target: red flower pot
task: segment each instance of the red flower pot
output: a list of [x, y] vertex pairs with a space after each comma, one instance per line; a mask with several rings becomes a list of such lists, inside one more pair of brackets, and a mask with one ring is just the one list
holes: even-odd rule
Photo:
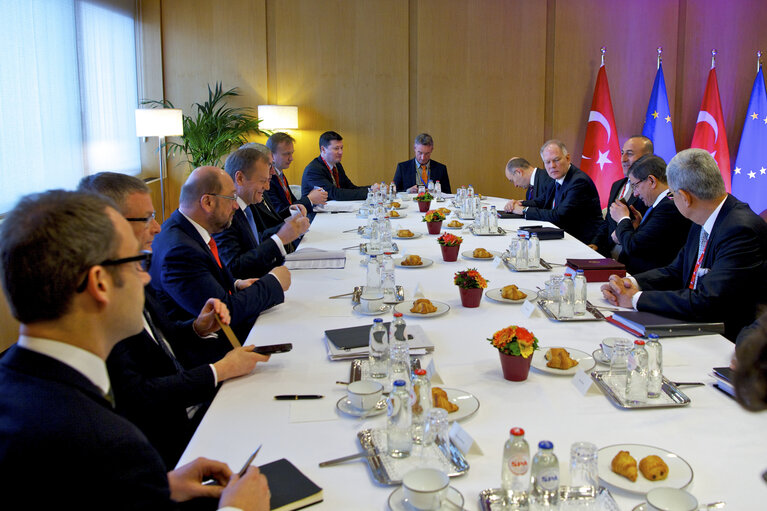
[[441, 228], [443, 222], [442, 221], [438, 221], [436, 222], [426, 222], [427, 228], [429, 234], [436, 235], [440, 234]]
[[429, 209], [431, 201], [415, 201], [418, 203], [419, 211], [422, 212], [427, 212]]
[[532, 355], [527, 358], [520, 356], [506, 354], [499, 351], [502, 371], [505, 379], [511, 381], [523, 381], [527, 379], [531, 365], [532, 359]]
[[443, 260], [447, 262], [452, 262], [457, 261], [458, 253], [461, 245], [448, 246], [444, 245], [440, 245], [441, 250], [442, 252]]
[[460, 295], [463, 306], [469, 308], [475, 308], [479, 306], [482, 297], [483, 289], [481, 288], [471, 288], [467, 289], [463, 288], [459, 288]]

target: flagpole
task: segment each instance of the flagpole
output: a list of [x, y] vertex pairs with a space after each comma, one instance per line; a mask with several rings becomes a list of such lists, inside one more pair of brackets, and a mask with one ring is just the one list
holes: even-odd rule
[[605, 61], [606, 47], [604, 46], [600, 48], [601, 54], [601, 66], [603, 66], [605, 65]]
[[758, 73], [761, 67], [761, 59], [762, 53], [759, 49], [757, 52], [757, 73]]
[[711, 52], [712, 57], [711, 60], [711, 69], [714, 69], [715, 67], [715, 59], [717, 54], [717, 50], [716, 49], [712, 49]]
[[657, 49], [657, 66], [656, 70], [660, 68], [662, 60], [662, 50], [663, 52], [662, 46], [658, 46]]

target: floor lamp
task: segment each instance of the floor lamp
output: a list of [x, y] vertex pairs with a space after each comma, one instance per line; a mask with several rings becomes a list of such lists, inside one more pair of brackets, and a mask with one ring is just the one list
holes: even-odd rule
[[272, 130], [289, 129], [298, 129], [298, 106], [276, 105], [258, 105], [258, 116], [261, 120], [259, 127], [262, 129]]
[[166, 136], [179, 136], [183, 135], [183, 125], [182, 110], [178, 109], [135, 109], [136, 127], [136, 137], [158, 137], [158, 150], [160, 169], [159, 179], [160, 183], [161, 207], [161, 214], [163, 223], [165, 219], [165, 199], [164, 186], [166, 175], [166, 160], [163, 151]]

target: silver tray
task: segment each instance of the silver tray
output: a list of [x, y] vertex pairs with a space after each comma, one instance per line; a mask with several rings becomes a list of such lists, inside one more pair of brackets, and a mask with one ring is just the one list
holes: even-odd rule
[[[374, 478], [378, 483], [389, 486], [401, 484], [401, 476], [396, 476], [396, 471], [409, 465], [417, 466], [419, 462], [418, 457], [412, 455], [406, 458], [396, 459], [388, 457], [385, 453], [385, 446], [376, 441], [376, 438], [380, 439], [385, 433], [381, 430], [366, 429], [358, 432], [357, 436], [361, 446], [367, 453], [366, 460]], [[439, 458], [439, 461], [443, 464], [443, 468], [449, 477], [455, 477], [465, 474], [469, 469], [469, 465], [460, 450], [450, 440], [449, 445], [441, 444], [435, 444], [431, 447]], [[389, 476], [391, 471], [393, 475]]]
[[476, 233], [474, 230], [474, 226], [470, 226], [469, 229], [472, 234], [476, 236], [505, 236], [507, 233], [507, 231], [500, 227], [498, 227], [498, 231], [495, 233]]
[[541, 258], [539, 260], [539, 266], [535, 268], [518, 269], [511, 260], [508, 252], [504, 252], [501, 257], [502, 260], [509, 269], [516, 272], [546, 272], [551, 271], [552, 267], [550, 264]]
[[[367, 359], [356, 359], [351, 362], [350, 368], [349, 383], [362, 380], [368, 361]], [[411, 368], [411, 374], [416, 370], [421, 368], [420, 358], [411, 356], [410, 362]]]
[[[367, 249], [368, 243], [361, 243], [359, 247], [360, 253], [360, 254], [365, 255], [369, 255], [367, 251]], [[396, 243], [392, 243], [392, 250], [391, 250], [387, 252], [395, 253], [393, 254], [399, 253], [399, 249], [397, 244]], [[375, 254], [376, 256], [381, 255], [383, 255], [383, 251], [381, 254]]]
[[[399, 303], [404, 301], [404, 288], [400, 285], [395, 285], [395, 301], [384, 301], [385, 304]], [[361, 295], [364, 289], [364, 286], [355, 286], [352, 295], [352, 303], [355, 305], [360, 303]]]
[[[577, 509], [587, 509], [595, 511], [619, 511], [619, 507], [607, 488], [601, 487], [596, 491], [590, 488], [574, 488], [562, 486], [559, 493], [560, 499], [559, 510]], [[499, 488], [482, 490], [479, 495], [481, 511], [511, 511], [517, 508], [508, 502], [508, 493]]]
[[574, 316], [570, 318], [561, 318], [548, 308], [548, 301], [542, 299], [537, 301], [538, 306], [548, 318], [557, 321], [566, 322], [599, 321], [603, 321], [605, 318], [602, 313], [589, 302], [586, 302], [586, 313], [582, 316]]
[[614, 405], [622, 409], [639, 409], [658, 408], [681, 407], [687, 406], [691, 401], [689, 397], [678, 389], [679, 388], [664, 377], [662, 385], [662, 394], [657, 398], [648, 398], [648, 402], [642, 403], [636, 403], [626, 402], [625, 398], [620, 391], [616, 391], [605, 379], [609, 371], [594, 371], [590, 373], [592, 379]]

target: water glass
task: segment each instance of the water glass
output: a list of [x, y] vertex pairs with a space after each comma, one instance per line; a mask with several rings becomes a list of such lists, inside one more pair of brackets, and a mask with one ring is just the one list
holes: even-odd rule
[[570, 456], [570, 469], [571, 481], [570, 486], [580, 488], [589, 488], [595, 491], [598, 487], [598, 452], [595, 444], [588, 442], [577, 442], [571, 445]]
[[424, 424], [424, 434], [423, 443], [424, 447], [431, 446], [434, 442], [438, 445], [449, 445], [449, 432], [448, 413], [445, 409], [435, 407], [429, 411]]
[[633, 346], [633, 342], [629, 339], [618, 338], [613, 347], [608, 376], [608, 382], [613, 389], [617, 391], [621, 395], [625, 394], [625, 389], [627, 374], [627, 361], [629, 353]]

